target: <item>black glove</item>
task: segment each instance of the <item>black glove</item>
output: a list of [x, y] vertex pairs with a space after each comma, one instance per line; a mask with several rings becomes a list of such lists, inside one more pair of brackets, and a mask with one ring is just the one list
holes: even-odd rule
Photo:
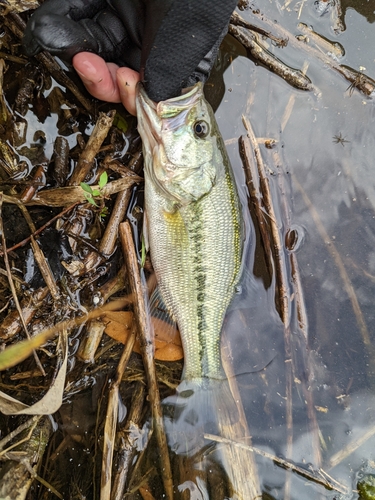
[[236, 5], [236, 0], [46, 0], [30, 19], [26, 29], [23, 43], [27, 54], [34, 55], [44, 49], [68, 62], [77, 52], [87, 51], [96, 53], [105, 59], [141, 72], [141, 76], [151, 99], [158, 101], [179, 95], [182, 88], [190, 86], [198, 81], [206, 80], [214, 63], [220, 43], [226, 32], [230, 16]]

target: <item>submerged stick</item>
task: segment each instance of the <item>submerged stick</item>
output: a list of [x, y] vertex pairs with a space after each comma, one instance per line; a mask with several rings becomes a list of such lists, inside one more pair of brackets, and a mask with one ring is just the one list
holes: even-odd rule
[[321, 51], [308, 45], [294, 36], [287, 30], [278, 23], [276, 23], [267, 18], [262, 14], [254, 10], [253, 13], [256, 16], [261, 17], [262, 22], [270, 26], [272, 30], [279, 33], [281, 37], [288, 38], [290, 45], [309, 54], [310, 56], [322, 61], [326, 65], [333, 70], [339, 73], [351, 83], [350, 88], [357, 88], [362, 93], [368, 96], [372, 96], [375, 92], [375, 80], [362, 73], [340, 64]]
[[266, 221], [266, 215], [262, 209], [259, 188], [257, 181], [258, 177], [256, 174], [256, 165], [252, 147], [248, 137], [241, 136], [239, 140], [240, 150], [240, 155], [243, 162], [247, 187], [249, 192], [249, 204], [251, 203], [254, 208], [256, 217], [264, 248], [264, 254], [266, 262], [266, 265], [270, 278], [273, 274], [273, 268], [271, 246], [270, 238]]
[[145, 390], [144, 383], [138, 382], [134, 391], [130, 407], [129, 415], [124, 429], [120, 431], [120, 443], [116, 461], [117, 465], [111, 495], [111, 500], [122, 500], [124, 496], [125, 483], [129, 472], [136, 447], [136, 442], [141, 430], [141, 425], [142, 411], [144, 404]]
[[340, 450], [331, 457], [328, 461], [326, 465], [331, 469], [335, 467], [339, 464], [346, 458], [364, 444], [371, 438], [375, 435], [375, 426], [373, 426], [365, 432], [360, 436], [357, 437], [353, 440], [348, 443], [344, 448]]
[[255, 32], [264, 37], [268, 38], [274, 42], [277, 46], [284, 47], [288, 45], [288, 39], [276, 37], [274, 34], [259, 27], [250, 23], [244, 19], [235, 11], [232, 14], [230, 21], [232, 25], [243, 27]]
[[299, 70], [289, 67], [261, 45], [256, 35], [242, 27], [229, 24], [228, 32], [240, 42], [244, 47], [248, 49], [253, 57], [268, 67], [272, 71], [286, 81], [292, 86], [301, 90], [313, 90], [314, 88], [310, 79]]
[[[288, 284], [284, 247], [281, 238], [275, 211], [270, 190], [268, 177], [266, 175], [262, 155], [253, 130], [249, 120], [243, 115], [243, 121], [255, 158], [258, 171], [259, 181], [259, 186], [262, 196], [262, 200], [269, 219], [272, 241], [272, 254], [274, 259], [276, 275], [276, 283], [278, 294], [276, 302], [280, 316], [284, 326], [285, 369], [286, 371], [286, 422], [287, 434], [286, 453], [290, 456], [292, 455], [293, 441], [293, 403], [292, 398], [293, 376], [293, 361], [291, 344], [290, 313], [290, 292]], [[285, 498], [289, 498], [290, 494], [290, 478], [287, 476], [284, 489]]]
[[43, 287], [34, 291], [32, 295], [27, 296], [21, 301], [20, 306], [22, 316], [20, 314], [18, 310], [16, 309], [9, 312], [0, 325], [0, 340], [4, 341], [8, 341], [22, 330], [23, 324], [21, 318], [22, 317], [25, 324], [28, 325], [31, 321], [42, 305], [44, 300], [48, 296], [49, 292], [48, 287]]
[[166, 494], [168, 500], [173, 500], [173, 486], [171, 468], [166, 437], [164, 429], [159, 390], [157, 382], [154, 360], [154, 350], [152, 328], [147, 310], [146, 287], [140, 274], [132, 236], [131, 229], [129, 222], [125, 222], [120, 225], [120, 235], [124, 256], [127, 266], [131, 289], [135, 298], [134, 307], [136, 321], [142, 352], [142, 357], [145, 369], [148, 384], [149, 396], [155, 428], [156, 437], [160, 451], [161, 459], [161, 473]]
[[[303, 341], [302, 350], [299, 348], [299, 358], [296, 363], [303, 363], [303, 372], [306, 374], [304, 380], [301, 380], [302, 389], [306, 404], [312, 438], [312, 444], [313, 454], [316, 466], [320, 466], [322, 462], [322, 456], [319, 435], [319, 427], [313, 398], [313, 394], [309, 387], [311, 382], [311, 376], [312, 372], [310, 365], [310, 360], [307, 354], [308, 340], [308, 321], [299, 269], [296, 254], [293, 250], [294, 244], [290, 229], [291, 227], [290, 212], [287, 205], [285, 197], [282, 206], [284, 214], [283, 216], [287, 223], [288, 230], [288, 234], [286, 238], [286, 246], [289, 251], [289, 257], [291, 269], [291, 275], [293, 282], [293, 289], [296, 305], [298, 326], [303, 336], [302, 341]], [[272, 155], [274, 159], [274, 164], [281, 165], [282, 161], [277, 151], [273, 151]], [[278, 175], [280, 189], [284, 192], [284, 178]], [[299, 378], [295, 372], [295, 366], [292, 362], [293, 379]], [[294, 342], [302, 340], [293, 334]]]
[[[17, 446], [7, 453], [3, 453], [3, 458], [8, 458], [10, 467], [5, 472], [1, 479], [0, 486], [0, 498], [11, 500], [25, 500], [32, 482], [36, 479], [44, 483], [46, 483], [37, 476], [36, 470], [40, 465], [45, 450], [52, 432], [52, 425], [48, 415], [37, 419], [31, 430], [31, 433], [27, 433], [25, 429], [25, 436], [29, 439], [21, 439]], [[63, 497], [52, 488], [52, 490], [59, 498]]]
[[321, 485], [330, 490], [338, 491], [343, 494], [347, 494], [348, 492], [347, 488], [336, 481], [331, 483], [326, 479], [321, 479], [321, 470], [319, 475], [315, 470], [313, 473], [296, 465], [289, 461], [271, 454], [261, 449], [222, 437], [210, 434], [204, 434], [205, 439], [214, 441], [219, 443], [228, 444], [244, 449], [257, 454], [274, 462], [278, 465], [286, 469], [297, 473], [307, 478], [316, 483]]
[[256, 140], [255, 135], [249, 120], [244, 115], [242, 119], [247, 132], [247, 137], [249, 138], [254, 154], [257, 166], [259, 178], [259, 184], [265, 209], [269, 220], [272, 238], [272, 248], [275, 258], [275, 263], [276, 277], [279, 288], [279, 294], [278, 303], [280, 316], [282, 321], [285, 326], [289, 326], [290, 306], [290, 298], [287, 275], [284, 256], [284, 249], [277, 224], [277, 220], [273, 204], [269, 186], [269, 181], [266, 175], [263, 161], [259, 146]]
[[[6, 241], [4, 231], [2, 213], [2, 207], [3, 199], [1, 191], [0, 194], [0, 232], [1, 242], [4, 253], [4, 261], [8, 277], [8, 281], [17, 310], [23, 327], [26, 335], [29, 340], [31, 339], [26, 323], [23, 317], [22, 311], [12, 277], [10, 265], [7, 252], [6, 251]], [[35, 350], [33, 350], [33, 355], [36, 363], [42, 375], [45, 376], [46, 374], [38, 356]]]
[[84, 150], [80, 156], [78, 162], [70, 179], [69, 184], [72, 186], [76, 186], [83, 182], [90, 171], [95, 158], [98, 153], [103, 142], [107, 136], [113, 122], [116, 112], [115, 110], [112, 110], [107, 113], [100, 113], [97, 121], [88, 141]]
[[115, 441], [115, 436], [118, 417], [118, 410], [120, 397], [119, 394], [119, 389], [123, 374], [126, 368], [132, 352], [135, 340], [135, 331], [133, 331], [128, 340], [124, 348], [116, 370], [115, 378], [111, 386], [109, 394], [107, 410], [105, 422], [104, 435], [104, 442], [102, 462], [100, 500], [109, 500], [111, 493], [112, 465]]
[[[253, 455], [243, 448], [228, 446], [224, 446], [220, 451], [220, 455], [226, 472], [230, 480], [234, 490], [241, 499], [261, 499], [261, 490], [260, 481], [255, 460]], [[230, 361], [233, 357], [228, 336], [224, 330], [222, 341], [222, 357], [224, 369], [228, 379], [230, 387], [239, 415], [239, 420], [235, 422], [224, 420], [224, 413], [218, 415], [218, 421], [220, 432], [222, 437], [235, 441], [245, 441], [247, 445], [251, 445], [251, 438], [243, 405], [235, 375]]]
[[[35, 58], [42, 63], [56, 81], [64, 87], [68, 88], [76, 98], [79, 103], [92, 115], [94, 115], [94, 108], [92, 104], [79, 89], [75, 83], [70, 79], [58, 64], [51, 54], [45, 51], [36, 55]], [[26, 25], [26, 24], [19, 14], [11, 10], [4, 16], [2, 16], [7, 26], [18, 39], [22, 40]], [[9, 5], [6, 0], [2, 0], [2, 4]]]

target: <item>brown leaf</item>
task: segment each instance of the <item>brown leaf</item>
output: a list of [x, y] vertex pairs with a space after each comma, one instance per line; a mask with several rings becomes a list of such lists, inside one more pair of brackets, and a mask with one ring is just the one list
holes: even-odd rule
[[[166, 361], [176, 361], [183, 358], [183, 353], [180, 336], [176, 327], [156, 318], [151, 317], [155, 335], [155, 359]], [[114, 339], [124, 344], [126, 343], [132, 329], [133, 313], [129, 311], [123, 311], [117, 312], [107, 312], [103, 319], [107, 324], [105, 333]], [[134, 346], [134, 351], [140, 354], [140, 347], [137, 339]]]

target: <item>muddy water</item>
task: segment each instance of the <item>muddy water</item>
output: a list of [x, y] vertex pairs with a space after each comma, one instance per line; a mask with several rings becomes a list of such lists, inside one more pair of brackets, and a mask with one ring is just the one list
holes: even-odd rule
[[[375, 437], [370, 435], [375, 426], [375, 369], [372, 348], [365, 343], [374, 342], [375, 317], [375, 190], [374, 139], [375, 101], [350, 88], [349, 83], [322, 62], [293, 47], [279, 48], [269, 45], [269, 50], [293, 68], [300, 68], [306, 63], [307, 73], [315, 88], [312, 93], [294, 89], [277, 76], [243, 56], [232, 39], [227, 39], [225, 49], [233, 61], [224, 74], [226, 90], [216, 114], [240, 184], [245, 184], [237, 143], [234, 139], [245, 132], [241, 119], [243, 113], [251, 120], [256, 136], [275, 139], [281, 161], [276, 164], [272, 152], [262, 147], [263, 158], [271, 173], [271, 189], [275, 195], [281, 231], [284, 235], [291, 223], [299, 239], [295, 250], [300, 271], [308, 321], [309, 364], [313, 372], [309, 387], [313, 394], [320, 435], [322, 459], [319, 464], [312, 450], [312, 440], [304, 395], [298, 384], [305, 376], [303, 362], [298, 367], [298, 360], [304, 357], [305, 351], [296, 352], [296, 383], [293, 390], [293, 447], [286, 448], [285, 355], [282, 326], [274, 305], [274, 289], [256, 263], [252, 249], [247, 261], [246, 289], [237, 309], [237, 319], [232, 315], [228, 325], [236, 356], [236, 370], [254, 445], [299, 464], [311, 464], [313, 468], [321, 467], [348, 489], [347, 498], [358, 498], [356, 491], [358, 478], [373, 471], [375, 456]], [[371, 1], [343, 2], [346, 30], [340, 33], [333, 32], [330, 13], [320, 16], [313, 2], [287, 2], [270, 0], [251, 4], [289, 30], [292, 36], [299, 35], [298, 22], [305, 23], [328, 39], [340, 43], [346, 51], [341, 63], [375, 78], [374, 31], [375, 6]], [[265, 459], [257, 457], [264, 492], [275, 498], [284, 498], [285, 471]], [[338, 498], [337, 494], [292, 473], [290, 499]], [[358, 443], [362, 439], [362, 445], [343, 458], [335, 458], [335, 454], [350, 444]], [[258, 23], [249, 10], [241, 13], [248, 21]], [[282, 205], [288, 207], [290, 224], [283, 213]], [[301, 335], [295, 327], [292, 335]]]

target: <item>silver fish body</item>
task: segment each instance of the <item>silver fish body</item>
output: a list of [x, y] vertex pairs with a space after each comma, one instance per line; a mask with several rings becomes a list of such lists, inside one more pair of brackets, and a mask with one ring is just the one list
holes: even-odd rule
[[170, 314], [176, 321], [181, 335], [184, 353], [183, 381], [221, 380], [225, 377], [222, 366], [220, 350], [220, 336], [225, 314], [234, 294], [240, 273], [243, 241], [243, 227], [240, 204], [229, 160], [212, 109], [204, 98], [202, 84], [198, 83], [187, 94], [156, 104], [148, 98], [142, 86], [138, 89], [137, 102], [138, 130], [143, 140], [147, 234], [152, 261], [161, 295]]

